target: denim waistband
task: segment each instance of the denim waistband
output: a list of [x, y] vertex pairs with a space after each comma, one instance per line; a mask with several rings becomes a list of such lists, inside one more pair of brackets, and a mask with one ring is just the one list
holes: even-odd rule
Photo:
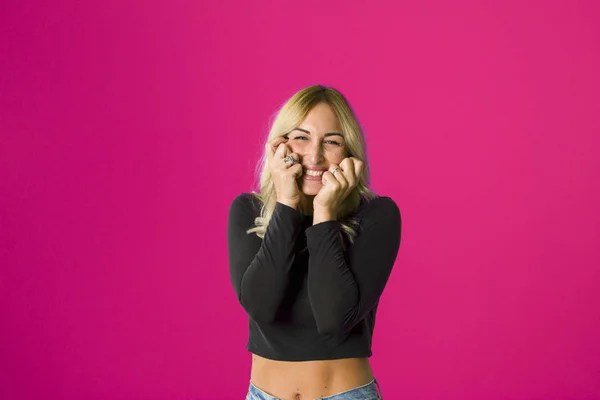
[[[321, 400], [383, 400], [379, 384], [375, 378], [372, 381], [362, 386], [329, 396], [318, 398]], [[246, 400], [282, 400], [272, 396], [257, 387], [251, 382], [250, 385]]]

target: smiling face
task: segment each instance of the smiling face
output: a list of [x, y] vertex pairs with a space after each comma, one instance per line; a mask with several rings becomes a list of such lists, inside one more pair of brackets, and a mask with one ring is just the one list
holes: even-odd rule
[[308, 196], [315, 196], [322, 187], [322, 174], [330, 168], [331, 164], [339, 165], [343, 159], [347, 157], [348, 152], [339, 122], [330, 106], [325, 103], [318, 103], [309, 113], [301, 124], [287, 135], [290, 140], [286, 143], [292, 151], [300, 156], [300, 162], [303, 166], [303, 174], [298, 182], [301, 192]]

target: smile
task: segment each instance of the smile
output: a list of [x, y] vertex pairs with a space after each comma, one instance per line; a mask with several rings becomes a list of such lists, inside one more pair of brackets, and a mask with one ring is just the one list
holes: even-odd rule
[[310, 176], [319, 177], [323, 175], [324, 171], [320, 170], [314, 170], [306, 169], [305, 172], [306, 175]]

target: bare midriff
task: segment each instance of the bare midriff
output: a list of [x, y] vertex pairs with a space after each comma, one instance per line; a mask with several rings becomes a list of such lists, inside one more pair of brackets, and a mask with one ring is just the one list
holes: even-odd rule
[[374, 379], [368, 358], [352, 358], [335, 360], [305, 361], [278, 361], [268, 359], [252, 354], [252, 361], [251, 382], [258, 388], [271, 396], [287, 400], [311, 400], [329, 396], [353, 389], [367, 384]]

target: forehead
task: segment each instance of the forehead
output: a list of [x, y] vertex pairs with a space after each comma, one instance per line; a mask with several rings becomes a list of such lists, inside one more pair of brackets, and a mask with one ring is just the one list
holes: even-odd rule
[[329, 105], [325, 103], [320, 103], [312, 109], [310, 111], [303, 122], [300, 125], [300, 127], [318, 133], [323, 133], [336, 131], [340, 131], [339, 122], [335, 114]]

